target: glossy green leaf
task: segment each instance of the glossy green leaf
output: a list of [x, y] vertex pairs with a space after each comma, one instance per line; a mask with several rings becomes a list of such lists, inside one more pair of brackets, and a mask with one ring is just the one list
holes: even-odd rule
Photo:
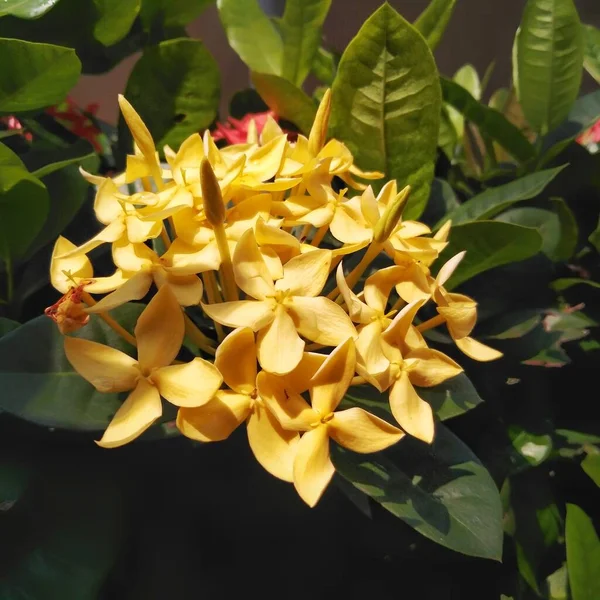
[[455, 193], [451, 186], [446, 180], [440, 178], [436, 178], [432, 181], [430, 196], [425, 211], [420, 219], [427, 224], [433, 224], [444, 219], [445, 216], [451, 213], [460, 206]]
[[586, 513], [579, 507], [573, 504], [567, 504], [566, 531], [566, 542], [567, 564], [571, 594], [573, 600], [597, 600], [600, 596], [600, 579], [598, 575], [598, 567], [600, 563], [600, 542], [592, 521]]
[[[98, 13], [98, 19], [94, 26], [94, 37], [105, 46], [110, 46], [116, 43], [122, 39], [127, 35], [140, 11], [141, 4], [141, 0], [92, 0]], [[148, 4], [145, 0], [143, 4]]]
[[0, 17], [7, 15], [12, 15], [19, 18], [26, 19], [35, 19], [41, 16], [52, 8], [59, 0], [4, 0], [0, 6]]
[[424, 211], [433, 177], [440, 117], [441, 97], [437, 69], [429, 48], [419, 33], [387, 3], [370, 16], [343, 54], [332, 90], [332, 109], [330, 134], [345, 143], [354, 155], [357, 165], [363, 170], [384, 172], [388, 179], [396, 179], [401, 187], [410, 183], [412, 190], [405, 214], [406, 218], [416, 218]]
[[19, 322], [6, 318], [0, 316], [0, 338], [21, 326]]
[[164, 28], [186, 26], [199, 16], [206, 7], [214, 3], [215, 0], [194, 0], [193, 2], [189, 0], [142, 0], [140, 16], [145, 29], [150, 29], [154, 27], [158, 24]]
[[283, 55], [283, 44], [280, 36], [270, 19], [263, 13], [257, 0], [217, 0], [220, 17], [230, 45], [251, 70], [262, 73], [281, 75]]
[[[63, 337], [54, 323], [47, 316], [39, 316], [0, 339], [0, 384], [4, 390], [0, 398], [0, 409], [39, 425], [86, 431], [101, 431], [105, 429], [121, 402], [118, 394], [99, 393], [85, 380], [75, 372], [66, 358], [63, 348]], [[133, 349], [100, 319], [93, 315], [88, 325], [74, 334], [78, 337], [89, 339], [131, 353]], [[126, 328], [131, 331], [144, 306], [131, 303], [114, 311], [114, 317]]]
[[312, 73], [323, 83], [329, 86], [332, 85], [336, 75], [339, 59], [334, 53], [321, 47], [319, 47], [314, 57], [312, 67]]
[[316, 112], [316, 106], [312, 99], [299, 88], [286, 79], [275, 75], [260, 73], [252, 73], [252, 80], [258, 92], [266, 104], [279, 116], [295, 124], [305, 135], [309, 134]]
[[438, 145], [442, 150], [450, 161], [454, 161], [457, 152], [457, 148], [459, 137], [456, 124], [464, 126], [464, 119], [451, 105], [443, 104], [441, 112], [440, 126], [438, 136]]
[[567, 116], [579, 93], [582, 74], [584, 46], [583, 32], [575, 4], [572, 0], [528, 0], [522, 18], [515, 40], [513, 55], [513, 77], [518, 97], [528, 122], [539, 132], [544, 135], [559, 125]]
[[563, 565], [553, 573], [546, 578], [546, 585], [548, 592], [548, 600], [569, 600], [568, 583], [568, 575], [566, 562]]
[[451, 228], [449, 243], [437, 263], [442, 264], [451, 257], [466, 249], [466, 255], [450, 280], [446, 287], [453, 288], [478, 274], [498, 266], [527, 259], [538, 253], [541, 249], [543, 240], [539, 233], [536, 229], [497, 221], [479, 221], [461, 224]]
[[502, 113], [479, 102], [466, 90], [452, 80], [441, 78], [444, 101], [456, 109], [469, 121], [476, 125], [482, 133], [488, 136], [500, 145], [512, 156], [521, 162], [525, 162], [534, 158], [536, 153], [534, 148], [521, 131], [506, 118]]
[[589, 74], [600, 84], [600, 30], [592, 25], [584, 25], [585, 50], [584, 59], [584, 65]]
[[482, 84], [476, 69], [472, 64], [465, 64], [457, 71], [453, 77], [453, 81], [454, 81], [463, 88], [467, 90], [478, 102], [481, 98], [482, 90]]
[[585, 285], [594, 288], [600, 289], [600, 283], [595, 281], [581, 278], [559, 278], [552, 282], [551, 287], [555, 290], [560, 292], [570, 288], [576, 285]]
[[[566, 166], [563, 166], [534, 173], [516, 179], [506, 184], [490, 188], [468, 200], [442, 220], [452, 219], [453, 225], [470, 221], [488, 219], [500, 213], [517, 202], [531, 199], [541, 194], [546, 187]], [[441, 226], [442, 222], [437, 225]]]
[[431, 0], [430, 3], [417, 19], [414, 24], [415, 26], [425, 38], [433, 51], [438, 45], [446, 29], [456, 4], [456, 0]]
[[34, 175], [41, 178], [53, 172], [61, 169], [69, 165], [82, 164], [86, 170], [93, 172], [97, 171], [98, 159], [93, 147], [87, 140], [79, 139], [73, 144], [67, 147], [55, 148], [36, 148], [34, 145], [29, 152], [22, 156], [22, 158], [29, 171]]
[[593, 480], [596, 485], [600, 487], [600, 451], [596, 449], [588, 454], [584, 459], [581, 464], [581, 466], [585, 473]]
[[19, 168], [26, 169], [24, 164], [20, 157], [4, 144], [0, 143], [0, 168], [5, 167], [14, 167]]
[[283, 42], [283, 49], [281, 75], [299, 87], [303, 84], [313, 64], [321, 42], [321, 30], [331, 4], [331, 0], [286, 0], [283, 17], [279, 22], [279, 29]]
[[589, 235], [588, 240], [597, 251], [600, 252], [600, 217], [599, 220], [598, 224], [593, 232]]
[[500, 560], [502, 552], [502, 510], [499, 493], [490, 475], [471, 451], [453, 434], [441, 424], [437, 427], [435, 442], [430, 446], [413, 439], [405, 439], [388, 452], [371, 455], [361, 455], [352, 453], [334, 445], [332, 449], [332, 458], [338, 473], [393, 514], [428, 538], [453, 550], [469, 555]]
[[0, 38], [0, 61], [3, 71], [0, 80], [0, 113], [16, 113], [39, 109], [61, 102], [77, 81], [81, 70], [81, 64], [73, 49], [47, 44], [36, 43], [13, 39]]
[[7, 259], [19, 258], [26, 252], [44, 224], [49, 208], [49, 203], [47, 190], [41, 181], [21, 167], [11, 166], [0, 167], [0, 257]]
[[[181, 38], [166, 41], [147, 49], [134, 67], [127, 84], [125, 96], [138, 112], [154, 137], [158, 149], [167, 144], [175, 148], [190, 135], [208, 128], [215, 118], [218, 110], [220, 90], [220, 74], [215, 60], [200, 40]], [[126, 129], [122, 117], [119, 124], [119, 133], [125, 135]]]

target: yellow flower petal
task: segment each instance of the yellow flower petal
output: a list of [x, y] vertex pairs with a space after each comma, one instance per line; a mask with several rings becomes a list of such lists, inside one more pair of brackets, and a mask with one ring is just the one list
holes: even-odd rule
[[357, 323], [368, 324], [378, 316], [377, 311], [372, 308], [356, 296], [348, 286], [344, 276], [343, 266], [340, 262], [336, 271], [336, 283], [345, 302], [350, 318]]
[[356, 368], [358, 373], [380, 391], [386, 389], [389, 384], [389, 372], [390, 362], [383, 352], [381, 340], [382, 326], [380, 321], [375, 321], [362, 328], [356, 340], [357, 362]]
[[377, 271], [365, 281], [364, 290], [364, 297], [367, 304], [380, 314], [386, 313], [386, 308], [391, 291], [401, 279], [405, 273], [405, 268], [397, 266], [391, 266]]
[[162, 408], [160, 396], [158, 390], [144, 379], [140, 379], [135, 388], [117, 411], [103, 435], [100, 441], [95, 443], [104, 448], [113, 448], [121, 446], [137, 438], [157, 420], [162, 414]]
[[221, 262], [221, 256], [216, 242], [214, 239], [200, 250], [179, 240], [174, 241], [169, 249], [162, 257], [172, 265], [166, 269], [180, 275], [191, 275], [219, 269]]
[[[430, 281], [420, 265], [410, 258], [407, 262], [404, 257], [400, 257], [403, 258], [398, 266], [402, 268], [404, 272], [401, 276], [401, 280], [396, 286], [396, 290], [399, 296], [405, 301], [411, 303], [418, 300], [428, 300], [431, 296], [431, 285]], [[395, 257], [396, 261], [399, 258]]]
[[331, 252], [327, 250], [317, 250], [294, 257], [284, 265], [284, 277], [276, 282], [275, 286], [277, 290], [288, 291], [293, 296], [302, 296], [313, 297], [318, 295], [323, 288], [327, 280], [331, 263]]
[[283, 132], [280, 127], [274, 119], [269, 115], [264, 125], [260, 136], [260, 140], [261, 144], [265, 144], [269, 142], [273, 139], [283, 134]]
[[353, 339], [350, 338], [333, 350], [312, 378], [310, 387], [312, 407], [324, 417], [335, 410], [346, 393], [355, 372], [356, 360], [356, 352]]
[[447, 261], [440, 269], [436, 278], [436, 284], [439, 286], [443, 286], [450, 278], [460, 263], [463, 259], [467, 251], [464, 251], [459, 253]]
[[199, 305], [202, 299], [203, 289], [202, 281], [195, 275], [181, 275], [176, 273], [175, 270], [171, 271], [156, 267], [153, 271], [154, 280], [158, 289], [164, 285], [168, 285], [181, 306], [194, 306]]
[[495, 360], [500, 358], [504, 355], [502, 353], [470, 337], [466, 337], [459, 339], [455, 339], [456, 346], [465, 354], [476, 361], [485, 362]]
[[471, 299], [466, 296], [455, 294], [447, 294], [448, 298], [450, 302], [448, 306], [438, 306], [437, 309], [440, 315], [444, 317], [449, 331], [452, 337], [456, 340], [469, 336], [476, 324], [477, 318], [477, 304]]
[[151, 372], [151, 378], [164, 398], [174, 405], [181, 407], [199, 407], [210, 401], [220, 387], [223, 381], [222, 375], [214, 364], [197, 357], [190, 362], [163, 367]]
[[419, 397], [410, 381], [408, 372], [404, 370], [391, 388], [389, 396], [392, 413], [394, 417], [404, 431], [417, 438], [430, 444], [433, 440], [434, 434], [434, 424], [433, 413], [430, 405]]
[[299, 495], [309, 506], [314, 507], [322, 495], [334, 474], [335, 470], [330, 458], [328, 429], [327, 425], [321, 425], [304, 434], [297, 445], [297, 452], [294, 462], [294, 485]]
[[59, 258], [59, 256], [70, 253], [77, 248], [74, 244], [64, 237], [59, 236], [55, 243], [52, 254], [50, 270], [50, 279], [52, 284], [55, 289], [64, 294], [80, 279], [91, 279], [93, 275], [93, 268], [91, 263], [85, 254], [79, 254], [64, 258]]
[[238, 241], [233, 257], [233, 265], [236, 283], [246, 294], [258, 300], [262, 300], [275, 294], [275, 289], [272, 278], [261, 254], [255, 239], [253, 230], [249, 229]]
[[121, 286], [132, 277], [132, 273], [124, 273], [121, 269], [117, 269], [112, 275], [104, 277], [95, 277], [90, 280], [91, 282], [85, 285], [85, 291], [91, 294], [103, 294], [114, 291]]
[[337, 412], [329, 424], [329, 435], [341, 446], [358, 453], [371, 453], [378, 452], [394, 444], [404, 437], [405, 433], [384, 420], [358, 407], [354, 407], [349, 409]]
[[445, 354], [436, 350], [428, 348], [419, 348], [412, 351], [406, 355], [406, 359], [416, 359], [414, 363], [409, 370], [409, 377], [412, 384], [421, 387], [430, 387], [435, 386], [457, 375], [463, 371], [462, 367]]
[[182, 312], [175, 296], [169, 286], [163, 286], [152, 299], [139, 317], [134, 331], [138, 344], [138, 359], [141, 366], [146, 369], [169, 365], [177, 356], [184, 338], [184, 320]]
[[86, 254], [97, 247], [105, 243], [114, 243], [122, 237], [125, 231], [124, 221], [120, 219], [114, 221], [103, 229], [95, 236], [80, 246], [73, 249], [57, 257], [58, 258], [62, 259], [82, 254]]
[[336, 346], [344, 342], [349, 338], [353, 338], [357, 336], [356, 330], [347, 314], [339, 305], [325, 297], [308, 297], [294, 296], [286, 306], [294, 321], [297, 331], [304, 337], [316, 343], [331, 346]]
[[246, 419], [251, 410], [252, 400], [248, 395], [227, 391], [219, 391], [208, 403], [200, 407], [179, 409], [176, 424], [182, 434], [191, 439], [203, 442], [212, 442], [224, 440]]
[[413, 321], [418, 311], [424, 303], [424, 300], [416, 300], [406, 305], [394, 318], [383, 334], [383, 338], [387, 343], [401, 347], [404, 343], [410, 329]]
[[123, 209], [115, 194], [118, 194], [118, 188], [110, 178], [105, 178], [99, 186], [97, 190], [94, 202], [94, 210], [97, 220], [106, 225], [111, 223], [122, 215]]
[[283, 157], [287, 143], [287, 135], [283, 134], [273, 139], [266, 144], [258, 147], [247, 157], [244, 174], [250, 175], [260, 181], [265, 182], [274, 177], [279, 170]]
[[267, 407], [285, 429], [297, 431], [305, 431], [310, 429], [312, 424], [319, 420], [319, 416], [300, 395], [292, 390], [287, 392], [285, 378], [262, 371], [257, 375], [257, 384], [258, 394]]
[[283, 306], [277, 305], [274, 318], [267, 326], [259, 331], [257, 338], [258, 359], [263, 369], [269, 372], [282, 375], [291, 371], [297, 366], [302, 358], [305, 344], [299, 337], [292, 319], [287, 313]]
[[201, 161], [205, 157], [203, 140], [198, 133], [194, 133], [187, 138], [181, 145], [175, 157], [169, 163], [173, 173], [173, 177], [177, 184], [182, 185], [189, 184], [199, 180], [199, 169]]
[[372, 240], [373, 234], [372, 228], [363, 220], [362, 215], [353, 214], [351, 210], [344, 203], [338, 206], [329, 225], [330, 233], [338, 240], [343, 243], [350, 244], [359, 243]]
[[137, 368], [137, 361], [124, 353], [120, 351], [96, 342], [72, 337], [64, 337], [64, 346], [66, 357], [77, 372], [100, 392], [120, 392], [133, 389], [140, 374]]
[[148, 292], [152, 283], [152, 276], [150, 272], [146, 270], [141, 270], [134, 275], [113, 292], [109, 294], [97, 303], [87, 309], [87, 313], [97, 313], [109, 311], [128, 302], [142, 299]]
[[236, 392], [250, 394], [255, 390], [256, 386], [257, 369], [256, 346], [254, 334], [251, 328], [241, 327], [232, 332], [223, 339], [216, 351], [214, 366], [220, 371], [227, 386]]
[[125, 271], [135, 273], [143, 269], [151, 267], [154, 262], [158, 260], [156, 253], [152, 251], [149, 247], [144, 244], [130, 244], [126, 238], [122, 238], [113, 244], [112, 249], [112, 257], [115, 265]]
[[131, 104], [127, 101], [123, 95], [119, 95], [118, 100], [121, 111], [124, 118], [136, 144], [148, 162], [153, 159], [156, 151], [154, 142], [148, 129], [140, 117]]
[[290, 393], [301, 394], [309, 389], [311, 379], [321, 366], [326, 359], [327, 355], [314, 352], [304, 352], [302, 359], [295, 369], [281, 377], [284, 383], [285, 389]]
[[257, 461], [270, 473], [281, 480], [291, 482], [293, 481], [293, 467], [297, 446], [300, 438], [299, 433], [283, 429], [275, 417], [264, 407], [255, 402], [254, 409], [247, 420], [247, 433], [250, 447]]
[[260, 301], [246, 300], [234, 301], [215, 304], [202, 304], [203, 310], [210, 318], [219, 323], [233, 328], [244, 327], [248, 327], [256, 332], [263, 328], [273, 321], [275, 314], [276, 303], [271, 300]]

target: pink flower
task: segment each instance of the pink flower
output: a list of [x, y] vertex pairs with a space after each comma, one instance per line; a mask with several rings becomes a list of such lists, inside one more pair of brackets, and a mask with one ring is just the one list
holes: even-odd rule
[[273, 117], [277, 122], [277, 118], [273, 111], [267, 111], [259, 113], [248, 113], [241, 119], [236, 119], [232, 117], [228, 117], [226, 124], [220, 123], [216, 123], [216, 129], [212, 134], [214, 141], [222, 140], [226, 140], [228, 144], [235, 144], [246, 143], [249, 125], [251, 120], [255, 121], [257, 132], [260, 135], [269, 116]]
[[600, 144], [600, 120], [597, 122], [577, 138], [577, 142], [583, 145]]

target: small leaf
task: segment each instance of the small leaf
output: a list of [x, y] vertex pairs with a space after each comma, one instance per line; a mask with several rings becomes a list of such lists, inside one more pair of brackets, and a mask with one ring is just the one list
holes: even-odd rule
[[559, 125], [567, 116], [579, 93], [582, 75], [584, 45], [583, 32], [577, 11], [573, 0], [527, 0], [521, 23], [515, 39], [513, 58], [513, 77], [518, 97], [528, 122], [539, 132], [544, 135]]
[[592, 25], [583, 25], [585, 41], [584, 66], [591, 76], [600, 84], [600, 30]]
[[283, 51], [281, 72], [282, 76], [297, 86], [301, 87], [312, 66], [321, 42], [321, 30], [331, 4], [331, 0], [286, 0], [283, 17], [279, 22], [279, 28], [283, 42]]
[[557, 168], [540, 171], [516, 179], [506, 184], [490, 188], [463, 203], [454, 211], [445, 217], [442, 222], [438, 223], [438, 228], [448, 219], [452, 220], [453, 225], [471, 221], [488, 219], [500, 213], [510, 206], [517, 202], [532, 199], [539, 195], [546, 187], [567, 165], [563, 165]]
[[252, 71], [277, 75], [282, 75], [283, 44], [279, 34], [268, 17], [263, 13], [257, 0], [217, 0], [220, 18], [226, 33], [230, 45]]
[[524, 458], [530, 466], [537, 466], [541, 464], [551, 455], [553, 446], [551, 436], [546, 434], [536, 435], [520, 427], [514, 426], [510, 426], [507, 432], [513, 446], [520, 456]]
[[0, 167], [15, 167], [19, 168], [26, 169], [24, 164], [20, 157], [4, 144], [0, 143]]
[[600, 596], [600, 578], [598, 578], [598, 565], [600, 565], [600, 542], [592, 521], [586, 513], [579, 507], [573, 504], [567, 504], [566, 531], [566, 543], [567, 565], [571, 592], [573, 600], [597, 600]]
[[332, 52], [320, 47], [318, 49], [313, 61], [312, 68], [312, 73], [324, 84], [331, 86], [336, 76], [339, 59], [339, 57]]
[[581, 464], [581, 466], [584, 471], [594, 482], [600, 488], [600, 451], [596, 450], [594, 452], [590, 452], [584, 459]]
[[[59, 170], [69, 165], [80, 164], [86, 162], [91, 163], [93, 168], [94, 162], [97, 168], [98, 159], [93, 147], [87, 140], [79, 139], [74, 143], [67, 147], [55, 148], [44, 148], [40, 149], [33, 146], [31, 150], [22, 156], [23, 161], [30, 172], [37, 177], [41, 178], [57, 170]], [[92, 173], [96, 169], [92, 168]]]
[[252, 81], [263, 100], [275, 114], [295, 124], [304, 134], [308, 135], [312, 126], [316, 112], [316, 104], [302, 90], [284, 78], [275, 75], [260, 73], [252, 73]]
[[[72, 368], [65, 355], [63, 345], [64, 339], [55, 324], [45, 316], [38, 316], [0, 339], [0, 385], [4, 391], [0, 397], [0, 409], [39, 425], [86, 431], [100, 431], [104, 430], [121, 403], [118, 394], [99, 393]], [[100, 319], [92, 315], [89, 325], [76, 332], [74, 336], [99, 342], [126, 352], [131, 352], [132, 348]], [[115, 319], [127, 329], [131, 330], [144, 305], [130, 303], [114, 311]]]
[[428, 538], [451, 549], [468, 555], [500, 560], [502, 552], [502, 509], [499, 493], [490, 475], [471, 451], [443, 425], [438, 425], [434, 444], [430, 446], [413, 439], [405, 439], [388, 452], [371, 455], [357, 455], [333, 445], [332, 458], [338, 473], [389, 511]]
[[110, 46], [115, 44], [126, 36], [129, 32], [140, 10], [141, 0], [92, 0], [98, 13], [98, 19], [94, 26], [94, 37], [105, 46]]
[[390, 6], [387, 2], [371, 15], [347, 47], [342, 57], [332, 89], [332, 111], [330, 133], [348, 146], [361, 169], [384, 172], [388, 179], [396, 179], [401, 188], [408, 184], [413, 188], [404, 215], [408, 219], [417, 218], [424, 210], [434, 173], [441, 104], [439, 77], [431, 52], [421, 35]]
[[158, 24], [163, 28], [174, 28], [186, 26], [198, 17], [206, 7], [214, 3], [214, 0], [195, 0], [191, 3], [190, 0], [142, 0], [140, 15], [143, 25], [146, 30], [150, 30]]
[[522, 132], [501, 113], [477, 101], [470, 93], [455, 82], [441, 77], [444, 100], [458, 111], [468, 120], [477, 126], [482, 133], [488, 136], [501, 146], [516, 159], [525, 163], [535, 157], [535, 149]]
[[4, 0], [0, 8], [0, 17], [7, 15], [12, 15], [19, 18], [26, 19], [35, 19], [47, 12], [59, 1], [57, 0]]
[[430, 4], [426, 8], [417, 19], [414, 24], [415, 26], [425, 38], [431, 49], [435, 50], [439, 43], [446, 29], [456, 4], [456, 0], [431, 0]]
[[536, 229], [497, 221], [478, 221], [459, 225], [451, 228], [448, 248], [447, 246], [437, 263], [442, 264], [451, 257], [466, 249], [465, 257], [446, 286], [449, 290], [478, 274], [493, 268], [510, 263], [524, 260], [533, 256], [541, 250], [543, 240]]
[[552, 282], [551, 287], [555, 290], [560, 292], [570, 288], [576, 285], [585, 285], [594, 288], [600, 289], [600, 283], [595, 281], [586, 279], [578, 278], [559, 278]]
[[[156, 46], [147, 48], [141, 58], [134, 67], [127, 84], [125, 95], [128, 100], [136, 109], [154, 137], [157, 148], [161, 148], [166, 144], [177, 147], [191, 134], [208, 128], [215, 118], [218, 108], [220, 89], [220, 77], [217, 65], [211, 54], [199, 40], [180, 38], [165, 41]], [[121, 116], [119, 127], [120, 138], [130, 139]]]
[[61, 102], [77, 81], [81, 70], [81, 64], [73, 49], [48, 44], [28, 42], [20, 40], [0, 38], [0, 61], [3, 71], [0, 80], [0, 113], [16, 113], [39, 109]]

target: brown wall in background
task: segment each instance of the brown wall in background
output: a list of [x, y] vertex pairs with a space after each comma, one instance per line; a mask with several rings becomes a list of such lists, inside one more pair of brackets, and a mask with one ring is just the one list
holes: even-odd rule
[[[525, 2], [524, 0], [458, 0], [456, 9], [444, 38], [436, 52], [436, 59], [441, 72], [450, 75], [467, 62], [473, 63], [481, 74], [495, 60], [495, 66], [490, 87], [494, 89], [510, 82], [510, 56], [513, 39]], [[245, 66], [229, 46], [218, 18], [216, 7], [212, 6], [204, 12], [200, 18], [189, 26], [188, 31], [191, 36], [202, 40], [216, 59], [220, 67], [222, 80], [222, 97], [221, 110], [225, 115], [229, 99], [234, 92], [248, 86], [248, 73]], [[112, 123], [116, 122], [117, 114], [116, 95], [123, 91], [129, 74], [139, 56], [134, 56], [124, 61], [109, 73], [99, 76], [83, 76], [71, 95], [82, 107], [94, 101], [100, 104], [99, 117]], [[334, 0], [324, 27], [325, 45], [341, 51], [356, 33], [366, 18], [381, 4], [381, 0]], [[430, 0], [390, 0], [390, 4], [409, 20], [413, 21], [427, 5]], [[582, 21], [600, 26], [600, 0], [576, 0]], [[587, 77], [583, 88], [592, 90], [593, 82]]]

